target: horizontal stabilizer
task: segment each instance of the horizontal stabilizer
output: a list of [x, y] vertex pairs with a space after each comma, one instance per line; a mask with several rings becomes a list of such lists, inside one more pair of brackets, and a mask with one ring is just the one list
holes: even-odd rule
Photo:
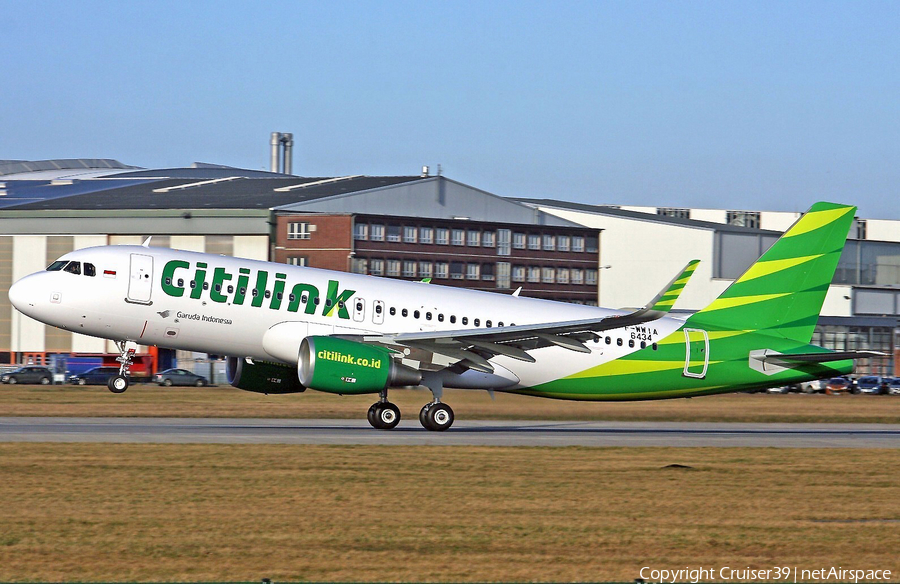
[[844, 351], [840, 352], [814, 353], [784, 354], [766, 354], [761, 360], [772, 362], [822, 363], [829, 362], [852, 359], [879, 357], [887, 357], [888, 355], [884, 353], [875, 351]]

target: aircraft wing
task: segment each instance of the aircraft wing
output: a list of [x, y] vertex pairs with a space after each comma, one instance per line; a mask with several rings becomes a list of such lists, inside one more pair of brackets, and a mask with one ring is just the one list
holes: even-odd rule
[[668, 313], [696, 268], [700, 260], [691, 260], [666, 287], [644, 307], [626, 314], [589, 319], [501, 327], [377, 335], [367, 335], [362, 338], [363, 342], [376, 343], [394, 347], [403, 346], [442, 355], [458, 362], [468, 368], [486, 373], [493, 373], [493, 368], [487, 359], [500, 355], [527, 362], [536, 361], [527, 351], [549, 346], [557, 346], [579, 352], [590, 352], [583, 342], [597, 337], [600, 332], [644, 323], [659, 319]]

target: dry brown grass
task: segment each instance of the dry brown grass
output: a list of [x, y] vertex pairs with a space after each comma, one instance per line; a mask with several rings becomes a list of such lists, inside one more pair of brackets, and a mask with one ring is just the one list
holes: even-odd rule
[[[638, 449], [216, 445], [0, 444], [0, 580], [92, 581], [275, 580], [632, 580], [642, 568], [795, 566], [808, 569], [833, 566], [891, 569], [896, 580], [900, 567], [896, 546], [900, 531], [900, 452], [893, 450], [687, 449]], [[665, 468], [675, 462], [691, 469]]]
[[[498, 393], [494, 401], [483, 391], [448, 390], [443, 397], [461, 419], [629, 420], [652, 421], [789, 422], [851, 422], [896, 423], [900, 418], [900, 396], [858, 396], [731, 394], [696, 398], [646, 402], [604, 403], [569, 402]], [[310, 391], [301, 394], [265, 396], [228, 387], [204, 388], [164, 388], [153, 385], [135, 385], [123, 394], [113, 395], [104, 387], [54, 386], [0, 386], [0, 415], [25, 416], [102, 416], [320, 418], [361, 418], [375, 398], [370, 395], [344, 397]], [[389, 397], [401, 407], [406, 417], [414, 416], [431, 395], [426, 390], [392, 390]]]

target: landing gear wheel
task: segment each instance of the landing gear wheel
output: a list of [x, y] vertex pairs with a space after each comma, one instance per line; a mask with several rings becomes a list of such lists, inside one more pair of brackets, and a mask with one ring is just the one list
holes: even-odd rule
[[377, 429], [392, 429], [398, 425], [401, 418], [401, 414], [399, 408], [395, 405], [389, 402], [379, 402], [370, 408], [371, 416], [370, 423]]
[[108, 388], [111, 392], [116, 393], [122, 393], [128, 389], [129, 383], [128, 379], [121, 375], [117, 375], [110, 378], [107, 383]]
[[447, 404], [440, 403], [430, 404], [426, 412], [424, 407], [425, 417], [427, 424], [423, 424], [428, 430], [437, 431], [444, 431], [450, 428], [454, 420], [454, 414], [452, 410]]
[[427, 415], [428, 415], [429, 408], [434, 404], [428, 403], [423, 406], [419, 413], [419, 420], [421, 425], [427, 429], [429, 428]]
[[378, 410], [381, 405], [381, 402], [377, 402], [371, 405], [367, 413], [367, 420], [372, 426], [377, 428], [376, 421], [377, 414]]

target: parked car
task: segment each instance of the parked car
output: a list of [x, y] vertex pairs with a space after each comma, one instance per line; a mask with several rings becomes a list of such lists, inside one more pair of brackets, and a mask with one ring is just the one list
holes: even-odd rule
[[118, 375], [119, 371], [119, 367], [109, 366], [103, 366], [99, 367], [95, 367], [79, 374], [73, 375], [68, 378], [69, 383], [80, 385], [106, 385], [109, 379], [114, 376]]
[[53, 373], [48, 369], [44, 367], [31, 366], [27, 366], [4, 374], [0, 377], [0, 382], [10, 384], [25, 383], [42, 384], [46, 385], [52, 383], [53, 379]]
[[169, 386], [177, 385], [196, 386], [200, 387], [208, 385], [208, 380], [204, 377], [183, 369], [170, 369], [157, 373], [152, 380], [160, 385]]
[[828, 379], [820, 379], [801, 383], [801, 388], [802, 392], [808, 394], [825, 392]]
[[888, 393], [888, 386], [890, 379], [879, 376], [865, 376], [859, 378], [857, 381], [857, 386], [860, 393], [867, 394], [872, 394], [879, 395]]
[[771, 394], [786, 394], [790, 392], [790, 386], [777, 386], [771, 387], [766, 389], [765, 392]]
[[825, 393], [829, 395], [835, 395], [852, 391], [853, 386], [852, 382], [846, 377], [836, 377], [827, 381], [826, 386]]
[[888, 393], [891, 395], [900, 395], [900, 378], [894, 378], [889, 381], [888, 386]]

